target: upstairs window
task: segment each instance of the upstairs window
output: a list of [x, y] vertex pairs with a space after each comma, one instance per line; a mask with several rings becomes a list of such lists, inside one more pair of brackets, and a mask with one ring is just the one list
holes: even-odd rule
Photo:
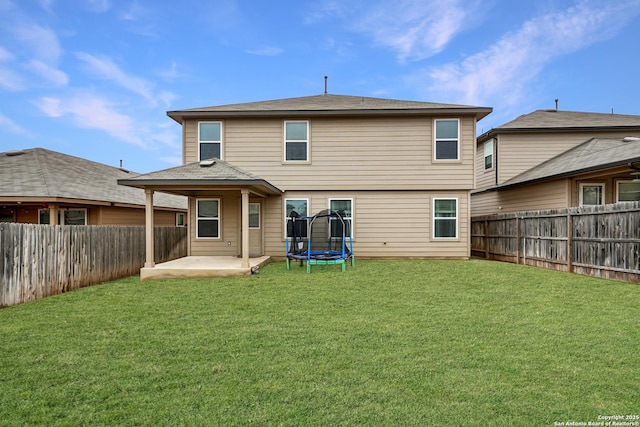
[[309, 162], [309, 121], [287, 121], [284, 123], [285, 133], [284, 149], [285, 153], [284, 160], [288, 162]]
[[435, 160], [459, 160], [459, 119], [441, 119], [439, 120], [435, 120], [435, 132], [434, 155]]
[[221, 160], [222, 146], [222, 122], [198, 122], [198, 129], [199, 160], [204, 160], [216, 158]]
[[488, 170], [493, 168], [493, 159], [494, 141], [495, 140], [491, 139], [484, 143], [484, 170]]

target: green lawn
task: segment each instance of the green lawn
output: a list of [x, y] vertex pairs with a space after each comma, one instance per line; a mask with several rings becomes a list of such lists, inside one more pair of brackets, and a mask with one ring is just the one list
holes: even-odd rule
[[598, 421], [598, 416], [640, 414], [640, 286], [503, 263], [474, 261], [359, 261], [342, 274], [339, 266], [315, 266], [310, 274], [296, 265], [286, 272], [284, 263], [272, 263], [250, 278], [205, 279], [140, 282], [136, 276], [26, 304], [0, 310], [0, 426], [29, 425], [145, 425], [251, 425], [552, 426], [556, 423]]

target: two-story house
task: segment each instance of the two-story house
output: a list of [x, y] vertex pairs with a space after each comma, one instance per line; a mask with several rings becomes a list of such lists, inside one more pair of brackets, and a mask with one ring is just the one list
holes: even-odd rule
[[478, 136], [476, 152], [476, 177], [477, 187], [471, 194], [472, 216], [486, 215], [504, 212], [565, 208], [591, 204], [601, 204], [640, 200], [640, 184], [635, 168], [640, 160], [640, 116], [566, 111], [554, 109], [534, 111]]
[[[470, 193], [475, 186], [474, 169], [476, 122], [490, 113], [492, 108], [326, 94], [313, 96], [172, 111], [167, 114], [183, 127], [183, 166], [120, 180], [120, 184], [146, 189], [149, 206], [156, 191], [189, 196], [189, 255], [223, 255], [240, 256], [247, 267], [249, 257], [265, 255], [275, 258], [285, 258], [286, 223], [293, 210], [302, 215], [311, 215], [325, 209], [342, 210], [353, 234], [354, 252], [358, 258], [469, 258]], [[153, 259], [147, 259], [146, 269], [153, 267]]]

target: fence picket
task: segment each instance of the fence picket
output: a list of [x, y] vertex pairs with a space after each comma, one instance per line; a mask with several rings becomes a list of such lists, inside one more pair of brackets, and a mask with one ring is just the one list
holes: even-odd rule
[[[600, 206], [591, 206], [554, 210], [521, 212], [472, 218], [472, 255], [487, 258], [573, 272], [593, 276], [627, 281], [640, 282], [640, 201]], [[515, 235], [516, 245], [510, 244]]]
[[[145, 263], [145, 227], [129, 226], [71, 226], [0, 223], [0, 307], [5, 307], [136, 274]], [[187, 255], [187, 229], [183, 227], [156, 227], [154, 233], [156, 252], [155, 262], [164, 262]]]

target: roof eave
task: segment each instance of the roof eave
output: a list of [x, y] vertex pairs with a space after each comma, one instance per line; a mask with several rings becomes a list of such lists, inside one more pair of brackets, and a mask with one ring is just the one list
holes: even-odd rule
[[178, 123], [182, 123], [183, 119], [213, 118], [246, 117], [293, 117], [334, 116], [416, 116], [422, 116], [445, 115], [449, 116], [458, 115], [474, 115], [478, 121], [490, 114], [494, 110], [489, 107], [478, 107], [476, 108], [433, 108], [399, 109], [360, 109], [338, 110], [282, 110], [248, 111], [219, 111], [215, 110], [199, 111], [180, 110], [172, 111], [168, 111], [166, 114]]
[[117, 181], [119, 185], [134, 187], [143, 189], [148, 188], [154, 188], [161, 192], [163, 188], [169, 190], [176, 187], [191, 187], [193, 188], [219, 186], [250, 187], [257, 187], [264, 188], [270, 194], [275, 195], [279, 195], [284, 192], [265, 180], [231, 180], [209, 179], [122, 179]]
[[593, 132], [594, 130], [603, 131], [616, 131], [631, 130], [640, 131], [640, 126], [636, 125], [618, 125], [616, 126], [585, 126], [563, 127], [535, 127], [513, 128], [493, 128], [477, 137], [477, 142], [481, 143], [496, 136], [498, 134], [536, 133], [576, 132]]

